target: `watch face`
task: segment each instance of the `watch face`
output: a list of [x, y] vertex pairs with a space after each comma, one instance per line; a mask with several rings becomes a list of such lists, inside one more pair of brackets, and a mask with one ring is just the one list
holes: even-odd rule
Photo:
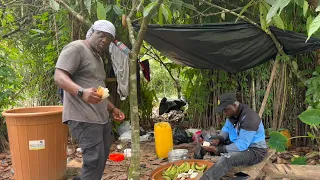
[[83, 89], [80, 89], [78, 92], [78, 96], [82, 97], [83, 93]]

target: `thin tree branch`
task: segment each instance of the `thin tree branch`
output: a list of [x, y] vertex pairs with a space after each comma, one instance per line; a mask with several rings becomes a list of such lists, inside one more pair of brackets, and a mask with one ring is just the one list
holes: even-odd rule
[[[224, 13], [229, 13], [225, 11], [220, 11], [222, 12], [210, 13], [206, 14], [202, 14], [202, 16], [208, 17], [209, 16], [218, 15]], [[230, 10], [230, 12], [234, 12], [242, 9], [244, 7], [238, 7], [238, 8]]]
[[[44, 6], [39, 6], [31, 4], [11, 4], [10, 7], [19, 6], [27, 6], [36, 8], [40, 8]], [[4, 9], [8, 7], [9, 7], [9, 5], [5, 5], [1, 6], [0, 4], [0, 9]]]
[[2, 39], [8, 38], [10, 36], [20, 31], [21, 29], [19, 26], [18, 28], [2, 36]]
[[147, 50], [145, 54], [147, 54], [153, 49], [151, 45], [150, 48], [148, 48], [144, 45], [146, 44], [142, 44], [143, 48], [145, 48]]
[[[145, 53], [148, 55], [158, 62], [162, 65], [163, 65], [165, 69], [166, 69], [173, 81], [174, 81], [177, 88], [178, 98], [181, 98], [181, 87], [180, 83], [178, 79], [174, 77], [172, 73], [167, 66], [161, 59], [159, 55], [156, 53], [154, 48], [152, 47]], [[152, 50], [152, 54], [150, 54], [149, 50]], [[146, 49], [147, 49], [144, 45], [142, 46]]]
[[135, 10], [137, 6], [137, 2], [138, 1], [134, 0], [132, 2], [132, 9], [131, 9], [129, 14], [128, 17], [129, 18], [131, 19], [134, 14]]
[[133, 23], [138, 21], [142, 19], [142, 17], [135, 19], [131, 21]]
[[[232, 8], [238, 8], [238, 6], [234, 4], [231, 4], [227, 2], [224, 0], [211, 0], [214, 2], [220, 3], [222, 5], [230, 6]], [[255, 1], [258, 2], [260, 1]]]
[[6, 34], [2, 36], [2, 39], [8, 38], [10, 36], [21, 31], [23, 26], [32, 20], [33, 16], [37, 15], [40, 12], [47, 9], [45, 9], [45, 8], [43, 9], [39, 9], [33, 13], [20, 18], [21, 19], [16, 20], [16, 22], [15, 22], [18, 26], [19, 27]]
[[56, 2], [60, 4], [71, 14], [82, 23], [86, 25], [88, 27], [89, 27], [93, 24], [92, 23], [90, 20], [86, 19], [81, 15], [75, 11], [62, 0], [55, 0]]

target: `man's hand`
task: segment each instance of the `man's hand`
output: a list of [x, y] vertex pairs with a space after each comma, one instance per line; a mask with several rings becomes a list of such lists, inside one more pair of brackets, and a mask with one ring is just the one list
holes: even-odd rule
[[216, 146], [202, 146], [203, 149], [209, 152], [215, 153], [216, 154], [217, 153], [217, 149]]
[[95, 88], [87, 88], [89, 89], [84, 89], [83, 92], [82, 99], [88, 103], [91, 104], [98, 104], [102, 99], [102, 97], [97, 93], [97, 89]]
[[212, 145], [214, 146], [218, 146], [220, 142], [220, 140], [218, 139], [213, 139], [211, 142]]
[[198, 141], [201, 145], [204, 141], [204, 140], [201, 136], [199, 138], [198, 136]]
[[120, 121], [123, 121], [125, 118], [125, 116], [123, 112], [117, 108], [114, 108], [112, 111], [112, 113], [114, 120], [122, 122]]

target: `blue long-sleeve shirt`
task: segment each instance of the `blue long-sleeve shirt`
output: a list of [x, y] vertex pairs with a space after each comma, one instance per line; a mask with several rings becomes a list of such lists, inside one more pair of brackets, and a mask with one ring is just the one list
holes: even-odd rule
[[263, 148], [267, 148], [265, 137], [265, 133], [263, 124], [259, 115], [245, 104], [239, 104], [239, 110], [240, 112], [238, 117], [234, 118], [227, 119], [225, 124], [222, 129], [220, 133], [224, 140], [228, 139], [233, 143], [226, 145], [219, 149], [220, 152], [230, 152], [245, 151], [250, 147]]

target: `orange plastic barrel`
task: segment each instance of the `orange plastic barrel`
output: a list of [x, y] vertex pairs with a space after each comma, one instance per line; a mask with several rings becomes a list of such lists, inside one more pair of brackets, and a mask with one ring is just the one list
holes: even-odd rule
[[67, 159], [67, 155], [66, 151], [67, 145], [68, 130], [67, 126], [62, 123], [62, 106], [38, 106], [40, 107], [20, 108], [5, 111], [2, 114], [5, 118], [7, 126], [9, 139], [9, 143], [14, 171], [14, 180], [59, 180], [66, 179]]
[[154, 125], [154, 129], [155, 143], [156, 153], [159, 158], [164, 158], [168, 157], [168, 153], [173, 149], [173, 141], [172, 130], [171, 125], [167, 122], [159, 122]]

